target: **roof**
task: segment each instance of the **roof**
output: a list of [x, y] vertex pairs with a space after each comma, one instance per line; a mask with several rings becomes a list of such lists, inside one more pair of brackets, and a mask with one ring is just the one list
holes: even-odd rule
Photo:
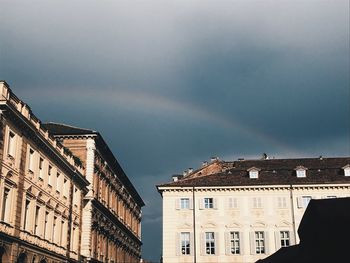
[[99, 134], [95, 131], [90, 129], [81, 128], [59, 123], [48, 122], [48, 123], [41, 124], [53, 135], [78, 135], [95, 134]]
[[[214, 173], [208, 174], [202, 172], [207, 168], [200, 169], [182, 178], [175, 182], [171, 182], [159, 185], [156, 187], [191, 187], [196, 186], [201, 187], [247, 186], [270, 185], [288, 185], [292, 184], [296, 185], [311, 184], [333, 184], [350, 183], [350, 177], [345, 177], [343, 167], [350, 163], [350, 157], [339, 157], [337, 158], [315, 158], [293, 159], [274, 159], [252, 160], [234, 161], [230, 162], [218, 161], [222, 169]], [[307, 168], [306, 177], [300, 178], [296, 177], [295, 167], [302, 166]], [[260, 169], [258, 178], [255, 179], [249, 178], [249, 170], [254, 167]]]
[[76, 127], [64, 124], [50, 122], [44, 124], [45, 128], [48, 129], [49, 133], [57, 137], [88, 135], [92, 135], [96, 136], [95, 140], [97, 147], [101, 152], [108, 163], [112, 169], [114, 173], [116, 173], [126, 188], [135, 199], [141, 207], [145, 205], [141, 197], [125, 173], [107, 144], [99, 132], [93, 130]]

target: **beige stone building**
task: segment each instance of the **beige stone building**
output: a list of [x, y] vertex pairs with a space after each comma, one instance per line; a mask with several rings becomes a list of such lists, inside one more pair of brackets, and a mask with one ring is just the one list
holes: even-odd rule
[[32, 113], [31, 109], [12, 92], [6, 82], [0, 80], [0, 216], [0, 262], [5, 263], [17, 262], [22, 263], [43, 263], [76, 262], [80, 259], [80, 246], [82, 196], [88, 192], [87, 187], [89, 183], [83, 175], [84, 171], [78, 159], [67, 152], [63, 146], [53, 137], [48, 132], [42, 125], [39, 119]]
[[346, 197], [350, 197], [350, 157], [336, 158], [321, 158], [289, 159], [278, 159], [242, 160], [227, 162], [214, 159], [209, 163], [204, 163], [202, 167], [195, 171], [191, 169], [181, 176], [172, 176], [174, 181], [156, 186], [163, 199], [163, 263], [188, 262], [202, 263], [215, 262], [223, 263], [228, 262], [252, 263], [271, 254], [281, 247], [293, 245], [299, 241], [297, 230], [306, 207], [311, 199]]
[[85, 172], [86, 179], [89, 181], [88, 192], [83, 201], [83, 216], [82, 231], [81, 254], [85, 261], [90, 262], [123, 262], [127, 263], [140, 262], [141, 256], [141, 208], [145, 204], [131, 183], [101, 135], [96, 131], [69, 126], [64, 124], [49, 123], [45, 125], [55, 137], [75, 155], [81, 159], [84, 167], [86, 167]]

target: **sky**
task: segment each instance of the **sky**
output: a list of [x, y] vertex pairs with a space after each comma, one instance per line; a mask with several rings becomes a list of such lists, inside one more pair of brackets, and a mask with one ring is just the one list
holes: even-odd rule
[[216, 156], [224, 160], [259, 158], [264, 153], [277, 158], [350, 156], [349, 4], [348, 0], [175, 0], [85, 0], [69, 1], [65, 0], [35, 1], [0, 0], [1, 12], [0, 35], [0, 79], [6, 80], [16, 95], [26, 102], [43, 122], [52, 121], [96, 130], [100, 132], [147, 205], [143, 208], [143, 258], [157, 262], [161, 255], [162, 200], [154, 185], [170, 181], [173, 174], [180, 174], [189, 167], [198, 168], [202, 162]]

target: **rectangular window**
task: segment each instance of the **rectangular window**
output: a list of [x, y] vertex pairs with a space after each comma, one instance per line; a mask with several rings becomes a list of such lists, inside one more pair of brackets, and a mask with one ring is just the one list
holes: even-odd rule
[[297, 177], [300, 178], [306, 177], [306, 170], [300, 169], [301, 170], [296, 170]]
[[32, 149], [29, 150], [28, 166], [28, 170], [33, 172], [34, 170], [34, 150]]
[[262, 202], [260, 197], [254, 197], [253, 200], [253, 208], [262, 208]]
[[180, 234], [181, 250], [181, 254], [184, 255], [190, 255], [190, 233], [188, 232], [183, 232]]
[[39, 160], [39, 179], [43, 180], [43, 162], [44, 162], [43, 158], [40, 157]]
[[52, 186], [52, 167], [50, 164], [48, 167], [48, 185]]
[[45, 213], [44, 231], [43, 236], [46, 240], [47, 239], [46, 236], [47, 232], [46, 231], [48, 228], [49, 212], [47, 210]]
[[35, 222], [34, 233], [35, 235], [39, 235], [39, 220], [40, 210], [40, 206], [36, 206], [35, 217]]
[[209, 208], [214, 208], [214, 202], [213, 198], [204, 198], [204, 208], [211, 209]]
[[55, 236], [57, 229], [57, 218], [58, 217], [54, 216], [53, 221], [53, 227], [52, 236], [51, 238], [52, 242], [55, 242]]
[[180, 201], [180, 208], [183, 209], [189, 209], [190, 205], [189, 202], [189, 198], [181, 198]]
[[215, 237], [214, 232], [206, 232], [205, 235], [205, 253], [208, 255], [214, 255], [215, 253]]
[[66, 197], [67, 197], [67, 189], [68, 191], [67, 186], [67, 180], [68, 179], [64, 178], [63, 187], [63, 196]]
[[2, 203], [1, 220], [2, 221], [8, 222], [9, 220], [9, 215], [10, 211], [8, 211], [10, 207], [10, 189], [5, 187], [4, 190]]
[[16, 147], [16, 138], [14, 133], [10, 131], [9, 133], [8, 150], [8, 155], [12, 157], [15, 157]]
[[24, 217], [23, 225], [25, 230], [28, 230], [29, 226], [29, 222], [28, 218], [30, 206], [30, 201], [27, 197], [25, 204]]
[[64, 226], [64, 222], [62, 219], [61, 223], [61, 227], [60, 238], [60, 243], [62, 247], [64, 244], [64, 230], [65, 224]]
[[290, 238], [289, 231], [280, 231], [280, 237], [281, 247], [286, 247], [290, 246]]
[[302, 203], [304, 208], [306, 208], [311, 200], [313, 198], [310, 196], [303, 196], [302, 199]]
[[286, 208], [287, 206], [286, 198], [284, 197], [278, 197], [278, 208]]
[[56, 177], [56, 191], [59, 192], [60, 192], [60, 174], [61, 173], [57, 172]]
[[239, 232], [230, 232], [230, 253], [233, 254], [240, 254], [240, 239]]
[[256, 254], [264, 254], [265, 252], [265, 243], [264, 232], [262, 231], [258, 231], [256, 232], [255, 233], [255, 244]]
[[234, 209], [238, 208], [238, 203], [237, 198], [229, 198], [229, 208]]

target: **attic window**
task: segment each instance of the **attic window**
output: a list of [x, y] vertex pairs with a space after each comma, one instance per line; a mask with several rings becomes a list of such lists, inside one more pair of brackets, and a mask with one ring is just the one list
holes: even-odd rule
[[258, 178], [260, 169], [253, 167], [249, 169], [248, 170], [249, 174], [249, 178], [252, 179], [256, 179]]
[[295, 168], [296, 174], [296, 175], [298, 178], [302, 178], [306, 177], [306, 170], [308, 169], [302, 166], [299, 166]]
[[347, 165], [343, 167], [344, 173], [345, 176], [350, 177], [350, 164]]

